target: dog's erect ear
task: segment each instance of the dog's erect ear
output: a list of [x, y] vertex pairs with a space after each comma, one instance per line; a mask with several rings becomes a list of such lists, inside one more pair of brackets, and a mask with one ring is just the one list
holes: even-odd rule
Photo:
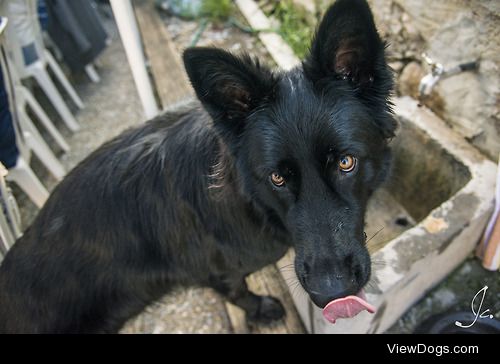
[[332, 77], [347, 80], [356, 86], [366, 86], [373, 82], [376, 76], [377, 63], [384, 62], [384, 44], [378, 35], [370, 9], [365, 0], [337, 0], [326, 12], [319, 26], [313, 41], [310, 54], [304, 62], [304, 68], [307, 75], [315, 82], [322, 79]]
[[271, 97], [275, 82], [271, 71], [246, 55], [238, 57], [220, 49], [199, 47], [186, 49], [183, 56], [185, 67], [193, 87], [198, 97], [215, 121], [224, 123], [227, 128], [239, 128], [243, 126], [240, 121], [259, 105]]
[[370, 8], [365, 0], [337, 0], [326, 12], [318, 28], [312, 44], [310, 53], [303, 63], [304, 71], [307, 77], [319, 88], [327, 87], [333, 82], [350, 85], [360, 99], [375, 112], [377, 123], [385, 138], [393, 138], [396, 125], [391, 110], [391, 104], [388, 100], [393, 88], [393, 75], [388, 66], [385, 59], [385, 45], [378, 35]]

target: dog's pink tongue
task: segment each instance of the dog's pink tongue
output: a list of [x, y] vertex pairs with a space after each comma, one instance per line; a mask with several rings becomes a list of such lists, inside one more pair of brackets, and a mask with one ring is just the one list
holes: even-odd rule
[[362, 311], [366, 310], [371, 313], [375, 312], [375, 307], [367, 302], [363, 291], [361, 291], [355, 296], [351, 295], [349, 296], [333, 300], [326, 305], [323, 310], [323, 315], [325, 319], [334, 324], [338, 318], [349, 318], [353, 317]]

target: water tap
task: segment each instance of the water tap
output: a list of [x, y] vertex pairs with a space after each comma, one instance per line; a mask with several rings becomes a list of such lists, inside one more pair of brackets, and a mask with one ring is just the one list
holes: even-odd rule
[[431, 72], [423, 77], [420, 82], [419, 87], [419, 98], [430, 95], [431, 91], [440, 80], [448, 77], [462, 72], [469, 71], [477, 70], [479, 65], [479, 61], [466, 62], [450, 68], [446, 68], [440, 63], [435, 62], [434, 60], [430, 58], [427, 54], [423, 53], [422, 56], [424, 60], [431, 68]]

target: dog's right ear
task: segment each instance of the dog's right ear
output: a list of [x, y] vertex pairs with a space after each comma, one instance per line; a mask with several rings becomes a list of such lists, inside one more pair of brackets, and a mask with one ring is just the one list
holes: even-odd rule
[[305, 72], [313, 82], [327, 78], [334, 78], [347, 80], [355, 87], [364, 88], [369, 87], [379, 77], [380, 69], [385, 68], [384, 45], [377, 32], [372, 14], [366, 0], [337, 0], [326, 12], [318, 28], [312, 43], [310, 55], [306, 59], [304, 63]]
[[186, 70], [192, 85], [199, 99], [218, 125], [233, 132], [241, 131], [244, 126], [246, 116], [257, 107], [268, 100], [272, 95], [275, 82], [271, 71], [246, 55], [238, 57], [220, 49], [212, 48], [197, 47], [184, 50], [183, 57]]
[[381, 39], [377, 31], [372, 13], [366, 0], [336, 0], [334, 4], [327, 10], [318, 28], [312, 43], [310, 53], [303, 62], [304, 72], [317, 88], [323, 89], [334, 83], [348, 87], [352, 90], [354, 94], [375, 111], [378, 116], [377, 123], [384, 136], [388, 138], [393, 137], [396, 125], [391, 112], [391, 105], [388, 99], [393, 88], [393, 76], [387, 64], [385, 57], [385, 44]]

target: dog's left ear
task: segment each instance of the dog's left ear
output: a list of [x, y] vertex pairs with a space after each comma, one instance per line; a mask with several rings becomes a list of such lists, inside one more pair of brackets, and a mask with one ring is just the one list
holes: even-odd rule
[[245, 117], [263, 102], [271, 97], [275, 82], [271, 71], [246, 55], [237, 57], [221, 49], [213, 48], [196, 47], [185, 50], [183, 56], [185, 67], [193, 87], [198, 97], [206, 109], [214, 119], [217, 126], [233, 132], [243, 129]]
[[319, 26], [313, 41], [310, 54], [304, 62], [304, 69], [309, 78], [314, 82], [328, 78], [332, 78], [346, 80], [356, 87], [364, 87], [369, 86], [376, 81], [377, 74], [385, 65], [384, 50], [385, 46], [378, 35], [370, 8], [365, 0], [337, 0], [326, 12]]

